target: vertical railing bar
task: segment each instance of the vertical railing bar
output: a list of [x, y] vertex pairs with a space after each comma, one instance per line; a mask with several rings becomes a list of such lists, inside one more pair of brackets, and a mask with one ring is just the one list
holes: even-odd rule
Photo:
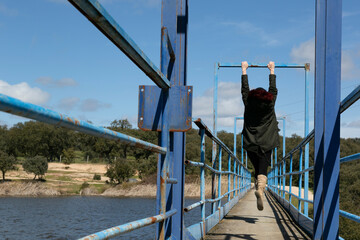
[[[289, 201], [291, 205], [292, 203], [292, 180], [293, 176], [294, 175], [290, 174], [289, 179]], [[291, 153], [290, 158], [290, 163], [289, 172], [292, 173], [293, 163], [293, 156]]]
[[[231, 156], [232, 155], [228, 154], [228, 171], [231, 172]], [[228, 193], [232, 190], [230, 188], [231, 182], [230, 184], [231, 179], [231, 175], [230, 177], [231, 174], [228, 174]], [[229, 202], [231, 198], [231, 194], [228, 194], [228, 203]], [[234, 160], [235, 162], [235, 159]]]
[[[236, 182], [238, 175], [237, 177], [234, 173], [233, 180], [233, 189], [236, 189]], [[236, 168], [237, 170], [237, 161], [234, 160], [233, 171], [235, 173], [237, 173]], [[233, 193], [233, 197], [235, 197], [237, 195], [237, 191], [234, 191]]]
[[[218, 160], [219, 166], [219, 171], [222, 171], [222, 148], [223, 147], [219, 146], [219, 156]], [[222, 173], [218, 174], [218, 199], [221, 195], [221, 186], [222, 174], [220, 174]], [[218, 209], [222, 208], [221, 207], [221, 198], [218, 203]]]
[[[305, 64], [305, 97], [305, 125], [305, 138], [309, 133], [309, 80], [310, 64], [308, 63], [309, 64]], [[308, 200], [309, 182], [309, 172], [307, 171], [304, 176], [304, 199]], [[308, 142], [305, 146], [305, 168], [306, 170], [309, 166], [309, 144]], [[308, 202], [304, 201], [304, 212], [305, 216], [308, 216]]]
[[285, 176], [286, 172], [286, 161], [284, 161], [283, 164], [283, 195], [282, 193], [284, 200], [285, 198], [285, 192], [286, 178], [286, 174]]
[[[214, 76], [214, 83], [213, 102], [213, 133], [216, 138], [217, 136], [217, 106], [218, 86], [218, 72], [219, 68], [217, 63], [215, 63]], [[214, 164], [215, 164], [217, 152], [216, 153], [217, 147], [215, 141], [213, 141], [212, 146], [212, 160], [213, 168], [215, 167]], [[214, 173], [212, 176], [212, 198], [215, 199], [215, 179], [216, 177]], [[212, 212], [210, 213], [214, 213], [215, 211], [215, 207], [216, 203], [212, 203]]]
[[[299, 174], [299, 188], [298, 197], [299, 195], [298, 202], [298, 211], [301, 212], [301, 201], [300, 199], [302, 195], [301, 193], [302, 191], [302, 174], [303, 173]], [[299, 155], [300, 153], [299, 160], [299, 171], [302, 171], [303, 167], [302, 169], [303, 161], [303, 151], [302, 146], [299, 150]]]
[[[200, 200], [203, 202], [205, 202], [205, 168], [203, 165], [200, 169], [201, 184], [200, 187]], [[201, 164], [202, 162], [205, 166], [205, 129], [200, 129], [201, 141]], [[202, 204], [201, 207], [201, 215], [202, 221], [203, 227], [202, 225], [203, 236], [205, 236], [205, 217], [206, 219], [205, 210], [205, 204]]]

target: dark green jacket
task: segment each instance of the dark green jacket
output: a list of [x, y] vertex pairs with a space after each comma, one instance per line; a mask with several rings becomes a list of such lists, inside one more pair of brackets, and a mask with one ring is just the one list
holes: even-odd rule
[[268, 92], [273, 95], [273, 102], [265, 102], [260, 100], [254, 99], [248, 99], [249, 90], [248, 77], [247, 75], [242, 75], [242, 98], [245, 106], [244, 119], [244, 126], [242, 131], [244, 148], [248, 151], [259, 153], [263, 153], [273, 149], [279, 145], [279, 130], [274, 108], [277, 95], [276, 80], [276, 75], [270, 74], [269, 77], [269, 88]]

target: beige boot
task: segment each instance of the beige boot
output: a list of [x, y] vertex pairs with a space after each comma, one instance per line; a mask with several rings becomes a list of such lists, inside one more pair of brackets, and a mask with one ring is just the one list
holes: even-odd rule
[[263, 206], [263, 199], [264, 191], [266, 187], [267, 177], [264, 175], [258, 175], [257, 179], [257, 183], [258, 187], [256, 191], [255, 190], [255, 195], [257, 199], [257, 207], [259, 211], [262, 211], [264, 207]]

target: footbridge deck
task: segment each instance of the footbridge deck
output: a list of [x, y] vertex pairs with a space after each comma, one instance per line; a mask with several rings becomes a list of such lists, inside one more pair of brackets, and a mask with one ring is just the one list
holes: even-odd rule
[[253, 189], [247, 193], [245, 197], [240, 200], [223, 219], [207, 234], [205, 239], [214, 240], [225, 239], [223, 240], [239, 239], [260, 240], [264, 239], [268, 240], [275, 239], [273, 240], [284, 239], [311, 239], [295, 222], [271, 194], [266, 191], [266, 197], [264, 203], [264, 211], [258, 211], [256, 207], [256, 198], [254, 194], [254, 189]]

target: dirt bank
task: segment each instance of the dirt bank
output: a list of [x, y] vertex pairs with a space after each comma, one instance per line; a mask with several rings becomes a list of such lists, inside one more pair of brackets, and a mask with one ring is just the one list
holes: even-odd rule
[[48, 196], [57, 196], [61, 195], [61, 193], [55, 189], [50, 188], [41, 182], [5, 182], [0, 184], [0, 196], [11, 196], [22, 197], [27, 196], [31, 197]]

